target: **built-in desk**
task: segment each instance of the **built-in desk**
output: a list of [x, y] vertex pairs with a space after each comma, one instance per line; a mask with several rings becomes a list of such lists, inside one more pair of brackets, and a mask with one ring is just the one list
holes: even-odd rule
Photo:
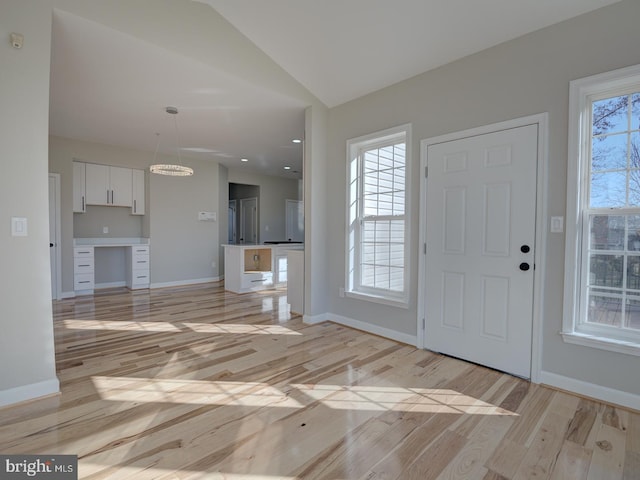
[[287, 285], [287, 251], [292, 250], [303, 250], [305, 245], [297, 243], [281, 243], [282, 244], [246, 245], [222, 245], [225, 249], [225, 289], [237, 293], [245, 293], [283, 286]]
[[138, 289], [149, 288], [150, 281], [149, 262], [149, 238], [75, 238], [74, 243], [74, 290], [76, 295], [93, 294], [95, 287], [95, 255], [96, 249], [113, 248], [123, 248], [125, 253], [125, 285], [131, 289]]

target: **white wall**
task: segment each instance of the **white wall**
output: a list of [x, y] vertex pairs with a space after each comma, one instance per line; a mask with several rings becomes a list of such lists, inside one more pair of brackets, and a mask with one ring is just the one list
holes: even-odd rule
[[[0, 84], [0, 104], [4, 105], [0, 118], [0, 145], [2, 172], [0, 178], [0, 302], [0, 406], [40, 395], [58, 392], [58, 383], [55, 373], [49, 258], [47, 152], [51, 18], [50, 10], [39, 8], [39, 0], [4, 0], [0, 8]], [[10, 221], [13, 216], [26, 218], [28, 222], [28, 237], [11, 237]], [[8, 40], [10, 32], [20, 32], [25, 38], [23, 49], [18, 50], [11, 47]]]
[[[412, 223], [411, 296], [410, 309], [392, 308], [338, 296], [337, 286], [344, 284], [345, 221], [344, 212], [346, 184], [345, 147], [347, 139], [409, 122], [413, 125], [412, 165], [419, 166], [419, 141], [426, 138], [541, 112], [549, 112], [549, 166], [547, 186], [548, 210], [544, 215], [547, 222], [551, 215], [564, 215], [566, 195], [568, 94], [570, 80], [609, 70], [640, 63], [640, 31], [638, 25], [640, 2], [627, 0], [503, 44], [332, 109], [329, 116], [329, 170], [341, 177], [330, 183], [327, 197], [328, 211], [337, 213], [328, 217], [328, 251], [336, 253], [329, 257], [329, 310], [333, 313], [405, 334], [416, 335], [416, 307], [422, 296], [417, 292], [419, 175], [413, 175], [411, 181]], [[563, 293], [564, 235], [555, 233], [545, 239], [547, 246], [543, 335], [542, 368], [557, 380], [565, 378], [640, 396], [640, 370], [637, 357], [613, 353], [564, 343], [558, 333], [561, 328]]]

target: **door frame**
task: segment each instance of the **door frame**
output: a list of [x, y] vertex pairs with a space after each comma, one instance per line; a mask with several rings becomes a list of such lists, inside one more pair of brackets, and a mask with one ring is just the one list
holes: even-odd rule
[[535, 124], [538, 126], [536, 199], [535, 214], [535, 236], [533, 300], [531, 360], [531, 382], [539, 383], [541, 364], [542, 330], [544, 303], [545, 254], [546, 250], [547, 227], [546, 223], [547, 199], [546, 191], [548, 163], [548, 113], [545, 112], [461, 131], [424, 139], [420, 143], [420, 171], [425, 173], [420, 179], [419, 256], [418, 294], [417, 309], [417, 348], [425, 349], [425, 324], [426, 312], [424, 298], [419, 294], [426, 288], [426, 235], [427, 221], [426, 217], [428, 146], [433, 145]]
[[[228, 210], [233, 212], [231, 221], [229, 221], [228, 230], [230, 229], [232, 234], [232, 238], [230, 241], [228, 237], [228, 242], [232, 244], [237, 244], [237, 227], [238, 223], [237, 218], [238, 218], [237, 213], [237, 203], [236, 199], [228, 200]], [[227, 236], [229, 236], [229, 230]]]
[[61, 208], [60, 204], [61, 198], [61, 194], [60, 190], [61, 186], [61, 176], [57, 173], [49, 173], [48, 178], [54, 180], [55, 190], [55, 200], [56, 206], [54, 211], [55, 219], [55, 231], [56, 267], [55, 277], [56, 281], [56, 294], [54, 300], [60, 300], [62, 297], [62, 282], [61, 243]]

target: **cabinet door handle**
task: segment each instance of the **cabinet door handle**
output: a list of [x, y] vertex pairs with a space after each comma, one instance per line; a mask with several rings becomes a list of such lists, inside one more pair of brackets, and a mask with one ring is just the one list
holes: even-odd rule
[[136, 201], [134, 198], [134, 207], [133, 209], [134, 213], [137, 213], [137, 208]]
[[82, 210], [84, 213], [85, 209], [85, 198], [86, 197], [82, 196]]

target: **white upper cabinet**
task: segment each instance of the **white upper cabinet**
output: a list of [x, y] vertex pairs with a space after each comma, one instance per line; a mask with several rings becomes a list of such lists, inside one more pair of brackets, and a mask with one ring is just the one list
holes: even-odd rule
[[128, 168], [108, 166], [88, 163], [86, 166], [86, 204], [91, 205], [123, 206], [128, 207], [133, 207], [132, 196], [132, 170]]
[[145, 171], [133, 169], [132, 172], [132, 181], [133, 185], [132, 190], [133, 197], [132, 214], [135, 215], [145, 215]]
[[132, 184], [132, 168], [113, 167], [109, 167], [110, 175], [111, 201], [111, 205], [118, 206], [133, 207]]
[[86, 213], [86, 197], [85, 176], [86, 164], [82, 162], [73, 161], [73, 213]]

